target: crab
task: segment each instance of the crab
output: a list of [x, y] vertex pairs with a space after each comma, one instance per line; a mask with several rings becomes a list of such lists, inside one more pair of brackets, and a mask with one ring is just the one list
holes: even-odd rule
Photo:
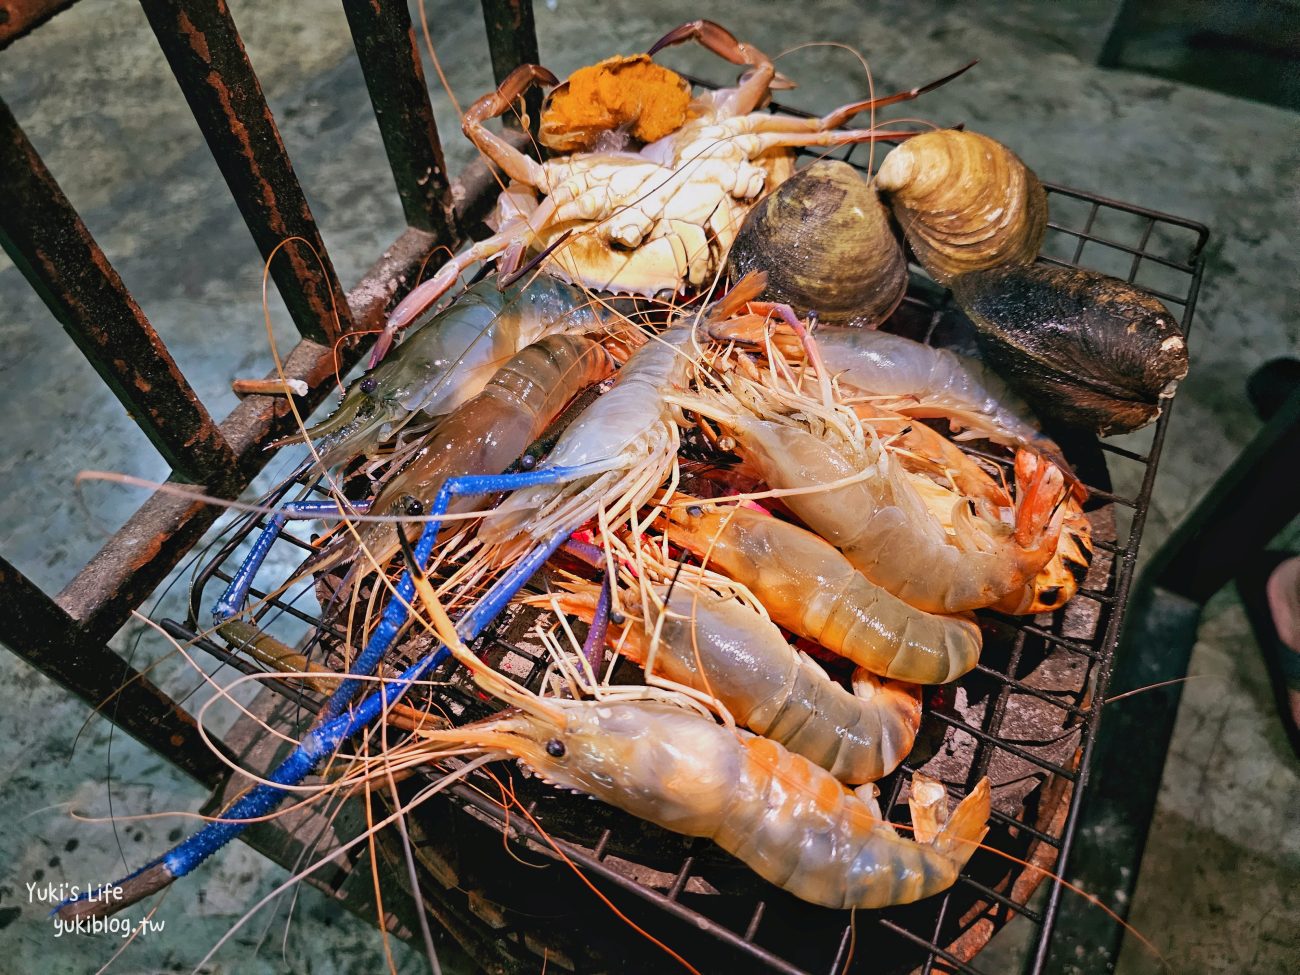
[[[534, 84], [558, 85], [556, 76], [540, 65], [522, 65], [464, 114], [463, 133], [509, 178], [489, 224], [496, 233], [452, 258], [396, 306], [376, 349], [380, 356], [396, 333], [446, 293], [470, 265], [495, 258], [503, 275], [518, 269], [529, 252], [540, 256], [548, 272], [594, 290], [651, 297], [706, 286], [722, 264], [746, 214], [757, 200], [794, 172], [794, 147], [831, 147], [886, 139], [898, 140], [917, 133], [888, 128], [840, 129], [857, 114], [918, 96], [956, 77], [971, 65], [924, 86], [886, 96], [847, 104], [820, 118], [800, 118], [761, 110], [774, 88], [791, 87], [766, 55], [711, 21], [697, 20], [670, 31], [644, 55], [610, 60], [613, 70], [648, 59], [665, 47], [694, 39], [724, 59], [747, 69], [735, 87], [703, 92], [690, 101], [682, 124], [658, 139], [633, 149], [632, 120], [599, 137], [594, 150], [567, 153], [539, 163], [484, 126], [487, 120], [503, 113]], [[544, 115], [542, 132], [563, 144], [563, 135]], [[657, 68], [685, 87], [685, 79]]]

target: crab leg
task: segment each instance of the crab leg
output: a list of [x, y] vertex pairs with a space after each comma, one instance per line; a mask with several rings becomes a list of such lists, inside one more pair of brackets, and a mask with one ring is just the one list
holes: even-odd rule
[[921, 86], [892, 94], [842, 106], [816, 121], [821, 128], [835, 128], [864, 111], [881, 108], [897, 103], [914, 99], [948, 83], [966, 72], [979, 63], [979, 59], [975, 59], [960, 68], [936, 80]]
[[540, 65], [525, 64], [518, 67], [492, 92], [475, 101], [466, 112], [462, 121], [462, 131], [480, 151], [503, 170], [509, 178], [536, 188], [541, 186], [544, 180], [542, 166], [488, 129], [483, 124], [487, 119], [499, 116], [509, 108], [513, 101], [525, 93], [535, 83], [553, 86], [559, 83], [554, 74]]
[[836, 129], [858, 114], [916, 98], [945, 84], [961, 75], [977, 64], [978, 60], [973, 61], [935, 81], [908, 90], [844, 105], [819, 118], [799, 118], [782, 114], [773, 114], [762, 116], [754, 116], [750, 131], [757, 132], [812, 132]]
[[750, 68], [730, 94], [727, 115], [747, 115], [762, 105], [770, 90], [795, 87], [791, 81], [777, 73], [769, 57], [758, 49], [742, 42], [724, 28], [712, 21], [702, 19], [683, 24], [669, 32], [648, 49], [647, 53], [652, 56], [665, 47], [695, 40], [712, 52], [734, 64], [746, 66]]
[[866, 130], [844, 129], [807, 132], [774, 131], [738, 136], [737, 140], [746, 150], [750, 158], [754, 158], [769, 150], [786, 147], [809, 146], [821, 146], [830, 147], [878, 141], [900, 141], [931, 130], [900, 130], [884, 128]]

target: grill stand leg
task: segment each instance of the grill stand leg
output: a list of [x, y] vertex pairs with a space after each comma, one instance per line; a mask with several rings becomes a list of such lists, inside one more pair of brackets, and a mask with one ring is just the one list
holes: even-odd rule
[[[1211, 597], [1257, 559], [1272, 539], [1300, 512], [1300, 494], [1294, 486], [1294, 458], [1300, 450], [1300, 392], [1296, 391], [1156, 554], [1137, 586], [1116, 658], [1111, 688], [1113, 696], [1186, 676], [1203, 607]], [[1181, 682], [1134, 696], [1107, 708], [1097, 734], [1089, 789], [1083, 800], [1067, 879], [1099, 897], [1126, 921], [1132, 901], [1182, 692]], [[1106, 914], [1077, 896], [1062, 900], [1050, 957], [1042, 971], [1111, 972], [1117, 961], [1125, 930]]]

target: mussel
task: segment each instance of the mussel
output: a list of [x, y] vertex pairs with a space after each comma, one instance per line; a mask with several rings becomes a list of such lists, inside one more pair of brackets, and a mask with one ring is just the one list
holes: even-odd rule
[[1011, 151], [993, 139], [973, 132], [945, 129], [913, 137], [890, 151], [875, 176], [875, 187], [888, 198], [896, 218], [918, 260], [936, 281], [946, 284], [959, 274], [1002, 264], [1033, 262], [1041, 246], [1047, 223], [1047, 195], [1033, 172]]
[[964, 274], [951, 282], [954, 295], [976, 327], [981, 352], [986, 361], [1028, 401], [1040, 417], [1091, 430], [1100, 436], [1132, 431], [1156, 419], [1188, 369], [1187, 347], [1176, 319], [1160, 301], [1125, 282], [1087, 270], [1038, 264], [1001, 267]]
[[729, 253], [728, 268], [733, 281], [752, 271], [766, 271], [768, 284], [762, 298], [790, 304], [801, 317], [814, 310], [823, 323], [876, 327], [899, 305], [907, 283], [906, 259], [890, 225], [888, 212], [869, 183], [845, 162], [822, 160], [793, 175], [750, 210]]

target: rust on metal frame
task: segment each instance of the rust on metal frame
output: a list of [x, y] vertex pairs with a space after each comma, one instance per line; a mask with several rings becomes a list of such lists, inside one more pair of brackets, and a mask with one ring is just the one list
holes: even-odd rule
[[[2, 191], [11, 196], [0, 224], [17, 262], [116, 392], [138, 417], [175, 469], [170, 490], [156, 491], [54, 600], [9, 564], [0, 559], [0, 641], [96, 709], [108, 701], [104, 714], [158, 753], [210, 786], [225, 778], [225, 765], [202, 743], [191, 715], [108, 648], [107, 641], [202, 536], [222, 508], [191, 496], [197, 489], [179, 482], [182, 477], [205, 480], [204, 493], [233, 498], [269, 460], [264, 444], [294, 429], [288, 401], [282, 396], [249, 396], [217, 428], [211, 421], [149, 324], [6, 109], [0, 127], [9, 129]], [[394, 244], [345, 299], [274, 121], [228, 10], [222, 0], [142, 0], [142, 7], [262, 255], [277, 254], [270, 271], [303, 337], [284, 362], [288, 378], [304, 380], [310, 391], [297, 405], [306, 413], [320, 404], [362, 351], [363, 342], [332, 343], [341, 332], [380, 326], [393, 302], [409, 290], [434, 247], [460, 243], [453, 228], [478, 226], [491, 207], [497, 184], [489, 168], [477, 162], [454, 190], [435, 181], [419, 192], [420, 158], [442, 161], [430, 112], [427, 131], [416, 134], [410, 156], [389, 152], [407, 212], [422, 212], [430, 198], [438, 204], [428, 212], [437, 235], [412, 226]], [[397, 79], [382, 79], [381, 58], [365, 61], [381, 128], [403, 125], [384, 109], [421, 74], [408, 21], [394, 12], [375, 29], [403, 34], [411, 57], [398, 56]], [[0, 47], [71, 3], [10, 0], [0, 10]], [[45, 227], [31, 226], [40, 206], [22, 214], [35, 201], [52, 217]], [[107, 335], [128, 346], [129, 355], [107, 355]], [[311, 247], [293, 244], [276, 251], [290, 237], [302, 237]], [[173, 411], [159, 411], [162, 396], [172, 396]], [[50, 241], [62, 230], [71, 230], [71, 240]], [[532, 38], [531, 11], [526, 9], [527, 38]], [[447, 200], [456, 200], [456, 211], [447, 219]], [[518, 23], [509, 43], [520, 45]]]
[[5, 0], [0, 6], [0, 49], [6, 47], [15, 40], [29, 33], [50, 19], [56, 14], [72, 6], [78, 0]]
[[82, 352], [175, 472], [185, 479], [209, 484], [218, 490], [235, 474], [234, 452], [182, 374], [164, 344], [21, 129], [9, 108], [0, 100], [0, 243]]
[[409, 10], [405, 2], [378, 2], [374, 0], [343, 0], [343, 6], [408, 225], [453, 241], [457, 236], [450, 184]]
[[[142, 7], [264, 260], [274, 254], [270, 272], [301, 335], [327, 344], [351, 327], [347, 304], [315, 222], [257, 78], [226, 4], [220, 0], [142, 0]], [[309, 242], [296, 241], [280, 246], [294, 236]]]
[[[161, 582], [222, 512], [218, 507], [164, 491], [151, 496], [56, 598], [59, 604], [84, 627], [106, 641]], [[378, 328], [392, 302], [410, 290], [430, 253], [443, 241], [413, 227], [401, 235], [351, 292], [348, 299], [353, 317], [362, 328]], [[239, 483], [223, 496], [234, 497], [273, 455], [262, 448], [271, 439], [294, 432], [294, 424], [287, 400], [281, 396], [247, 396], [220, 425], [239, 462]], [[303, 339], [285, 360], [286, 377], [307, 382], [309, 395], [295, 400], [305, 415], [323, 401], [335, 384], [335, 376], [344, 374], [357, 361], [362, 346], [342, 348], [336, 361], [334, 350]], [[494, 203], [497, 187], [493, 174], [481, 160], [471, 165], [453, 189], [458, 225], [468, 227], [479, 225]], [[514, 136], [515, 144], [522, 144], [522, 136]]]
[[41, 590], [4, 559], [0, 557], [0, 640], [46, 675], [74, 693], [149, 748], [166, 757], [211, 789], [226, 779], [227, 765], [204, 742], [192, 717], [182, 707], [105, 645], [80, 629], [72, 619]]
[[[539, 63], [539, 52], [531, 0], [481, 0], [494, 78], [499, 86], [520, 64]], [[525, 108], [535, 137], [542, 101], [542, 92], [534, 86], [525, 95]], [[503, 124], [516, 129], [520, 128], [519, 121], [513, 111], [503, 115]]]

